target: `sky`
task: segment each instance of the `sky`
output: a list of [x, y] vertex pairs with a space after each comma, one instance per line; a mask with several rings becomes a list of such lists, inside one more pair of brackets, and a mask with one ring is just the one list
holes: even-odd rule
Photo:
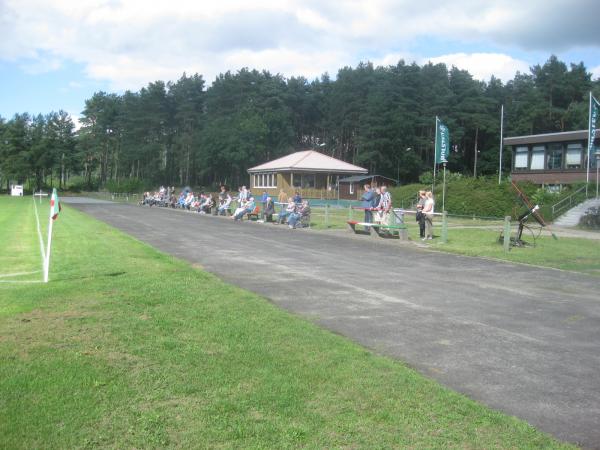
[[543, 64], [553, 53], [566, 63], [584, 63], [595, 79], [600, 77], [600, 0], [455, 0], [451, 2], [428, 0], [169, 0], [0, 0], [0, 117], [9, 118], [18, 112], [46, 113], [63, 109], [77, 119], [84, 107], [85, 101], [98, 91], [116, 92], [135, 91], [156, 80], [176, 80], [183, 74], [201, 73], [209, 85], [219, 73], [246, 67], [278, 73], [288, 77], [302, 75], [312, 80], [327, 71], [333, 78], [340, 68], [369, 60], [376, 65], [395, 65], [401, 58], [410, 63], [443, 62], [469, 71], [475, 78], [487, 81], [492, 74], [504, 81], [511, 80], [516, 72], [528, 72], [532, 65]]

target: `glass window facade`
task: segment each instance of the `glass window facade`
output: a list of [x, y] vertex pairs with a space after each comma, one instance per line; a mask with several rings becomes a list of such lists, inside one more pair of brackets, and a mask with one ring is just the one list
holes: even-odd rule
[[567, 145], [566, 158], [566, 168], [581, 168], [582, 154], [583, 147], [582, 147], [581, 143], [573, 143]]
[[545, 146], [534, 146], [532, 150], [531, 160], [530, 167], [531, 170], [545, 170]]
[[528, 168], [528, 153], [529, 155], [528, 147], [516, 147], [515, 157], [514, 168], [517, 170], [524, 170]]
[[276, 183], [277, 179], [276, 174], [272, 173], [266, 173], [261, 174], [254, 174], [253, 179], [254, 183], [253, 187], [262, 188], [273, 188], [277, 187]]
[[563, 168], [563, 154], [564, 152], [562, 144], [551, 144], [549, 147], [547, 157], [547, 168], [550, 170], [558, 170]]

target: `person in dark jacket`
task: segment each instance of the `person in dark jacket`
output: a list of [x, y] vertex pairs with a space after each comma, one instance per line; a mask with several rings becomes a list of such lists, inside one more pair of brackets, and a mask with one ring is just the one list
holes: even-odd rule
[[372, 223], [372, 212], [371, 208], [373, 208], [373, 203], [375, 196], [375, 194], [371, 188], [370, 184], [364, 184], [364, 192], [361, 197], [362, 205], [365, 209], [364, 210], [364, 218], [365, 216], [364, 223]]
[[263, 214], [264, 212], [264, 220], [267, 222], [271, 222], [273, 221], [272, 217], [275, 212], [275, 203], [274, 203], [272, 198], [271, 197], [267, 197], [264, 207]]

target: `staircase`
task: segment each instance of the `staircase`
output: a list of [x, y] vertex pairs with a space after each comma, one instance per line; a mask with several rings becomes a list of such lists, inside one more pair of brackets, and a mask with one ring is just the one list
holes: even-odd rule
[[600, 207], [600, 198], [596, 198], [594, 199], [589, 199], [572, 208], [567, 211], [562, 215], [555, 220], [554, 220], [553, 224], [557, 226], [566, 226], [564, 227], [577, 226], [579, 223], [580, 219], [590, 207]]

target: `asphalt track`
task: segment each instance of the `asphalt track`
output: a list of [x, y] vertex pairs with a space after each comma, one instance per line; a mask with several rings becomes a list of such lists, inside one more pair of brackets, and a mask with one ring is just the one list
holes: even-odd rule
[[227, 219], [165, 209], [141, 207], [82, 199], [63, 199], [75, 207], [165, 252], [197, 264], [227, 281], [265, 296], [276, 304], [379, 352], [402, 360], [426, 375], [491, 407], [521, 418], [560, 439], [588, 448], [600, 448], [600, 279], [575, 273], [432, 252], [396, 242], [335, 232], [317, 232], [267, 224], [237, 223]]

